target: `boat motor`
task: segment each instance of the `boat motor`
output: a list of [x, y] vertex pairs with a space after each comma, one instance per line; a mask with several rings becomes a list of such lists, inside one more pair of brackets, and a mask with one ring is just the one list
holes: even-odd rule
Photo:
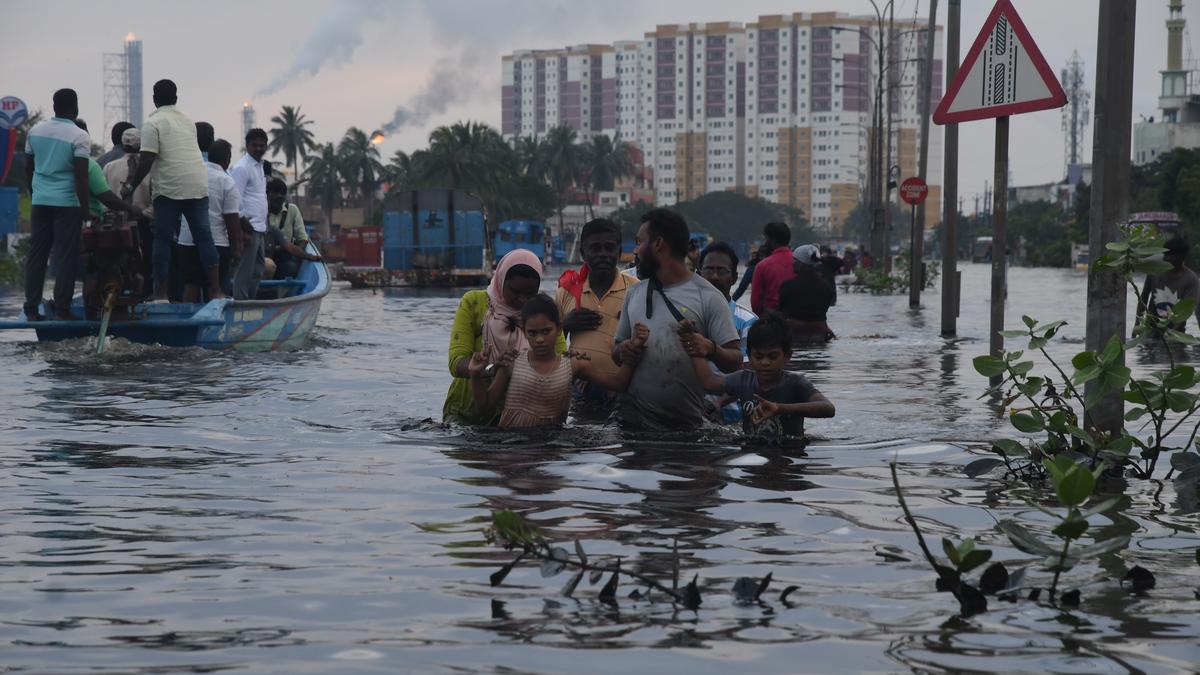
[[136, 223], [126, 217], [126, 213], [109, 210], [97, 221], [83, 228], [81, 250], [85, 258], [83, 296], [86, 316], [90, 320], [97, 320], [102, 313], [116, 312], [119, 318], [132, 318], [132, 308], [143, 301], [143, 277], [141, 273], [141, 250]]

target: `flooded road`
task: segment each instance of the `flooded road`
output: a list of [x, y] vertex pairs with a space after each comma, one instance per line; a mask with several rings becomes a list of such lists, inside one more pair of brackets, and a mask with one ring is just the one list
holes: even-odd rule
[[[1078, 566], [1064, 578], [1084, 591], [1082, 607], [1066, 613], [1030, 603], [994, 603], [989, 613], [962, 620], [950, 595], [938, 593], [894, 498], [887, 462], [897, 456], [909, 502], [934, 546], [941, 536], [976, 536], [1012, 569], [1031, 562], [992, 527], [999, 517], [1048, 523], [1025, 499], [1045, 498], [1041, 490], [960, 472], [980, 442], [1007, 430], [980, 394], [987, 385], [969, 363], [987, 350], [987, 266], [965, 265], [960, 339], [939, 338], [939, 291], [927, 292], [925, 309], [908, 310], [907, 298], [841, 294], [829, 320], [840, 339], [825, 347], [797, 352], [795, 365], [838, 405], [838, 417], [807, 424], [816, 441], [806, 454], [745, 451], [729, 436], [674, 443], [625, 438], [610, 428], [574, 427], [554, 440], [438, 427], [447, 377], [445, 349], [458, 293], [337, 289], [326, 298], [311, 348], [292, 354], [245, 355], [142, 347], [119, 342], [101, 359], [84, 343], [37, 346], [32, 335], [0, 334], [0, 670], [65, 673], [146, 672], [615, 672], [1193, 672], [1200, 661], [1200, 569], [1193, 558], [1200, 539], [1195, 495], [1176, 495], [1172, 482], [1130, 481], [1130, 507], [1102, 527], [1133, 536], [1129, 550]], [[543, 580], [535, 565], [517, 569], [496, 589], [487, 577], [512, 557], [483, 537], [492, 509], [518, 509], [554, 541], [580, 540], [591, 557], [621, 556], [625, 567], [669, 581], [672, 543], [678, 541], [683, 579], [698, 575], [704, 603], [696, 612], [625, 597], [634, 587], [625, 582], [614, 605], [595, 600], [599, 586], [581, 585], [574, 600], [557, 595], [567, 575]], [[1013, 327], [1022, 313], [1070, 321], [1053, 351], [1065, 358], [1082, 348], [1085, 276], [1068, 270], [1014, 269], [1008, 312]], [[768, 574], [775, 578], [762, 604], [738, 605], [729, 591], [738, 577]], [[1129, 595], [1115, 583], [1135, 563], [1153, 570], [1159, 586], [1143, 596]], [[16, 314], [20, 297], [0, 290], [0, 315]], [[800, 588], [781, 604], [778, 592], [791, 584]]]

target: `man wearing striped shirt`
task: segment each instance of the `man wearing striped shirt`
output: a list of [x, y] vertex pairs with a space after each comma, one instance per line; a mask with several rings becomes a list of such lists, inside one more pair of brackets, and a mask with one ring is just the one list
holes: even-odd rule
[[88, 168], [91, 141], [87, 132], [77, 127], [74, 121], [78, 114], [77, 93], [71, 89], [59, 89], [53, 96], [54, 118], [36, 124], [28, 133], [25, 150], [26, 179], [32, 195], [31, 218], [31, 247], [26, 263], [24, 312], [28, 320], [37, 321], [45, 318], [40, 311], [46, 271], [50, 254], [54, 253], [58, 268], [54, 288], [54, 311], [57, 319], [73, 320], [70, 308], [76, 278], [81, 230], [89, 203]]

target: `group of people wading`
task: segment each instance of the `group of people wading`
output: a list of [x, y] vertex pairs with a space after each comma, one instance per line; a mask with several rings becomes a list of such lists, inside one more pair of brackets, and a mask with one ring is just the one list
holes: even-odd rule
[[836, 409], [804, 375], [786, 370], [794, 341], [831, 338], [824, 314], [836, 296], [818, 269], [820, 258], [814, 245], [789, 249], [790, 230], [780, 222], [764, 228], [765, 255], [755, 267], [751, 288], [758, 316], [738, 306], [729, 293], [737, 279], [738, 259], [732, 247], [719, 241], [701, 251], [698, 262], [688, 265], [690, 238], [686, 222], [674, 211], [655, 208], [644, 215], [636, 236], [636, 279], [620, 270], [621, 228], [605, 218], [588, 222], [579, 236], [583, 268], [563, 273], [554, 298], [538, 292], [544, 272], [541, 261], [531, 251], [515, 250], [500, 259], [488, 289], [465, 292], [456, 312], [449, 343], [449, 369], [453, 379], [442, 411], [447, 422], [512, 429], [562, 425], [572, 411], [579, 422], [614, 421], [624, 429], [647, 431], [699, 429], [707, 421], [742, 424], [745, 433], [772, 441], [804, 435], [804, 418], [833, 417]]

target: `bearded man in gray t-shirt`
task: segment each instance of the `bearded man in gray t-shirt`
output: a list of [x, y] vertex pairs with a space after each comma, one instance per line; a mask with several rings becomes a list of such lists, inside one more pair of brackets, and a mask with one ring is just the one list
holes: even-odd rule
[[[648, 430], [697, 428], [702, 424], [705, 392], [691, 365], [692, 355], [708, 358], [724, 372], [732, 372], [742, 367], [740, 336], [735, 328], [726, 298], [705, 279], [688, 270], [685, 263], [689, 241], [688, 227], [682, 217], [668, 209], [653, 209], [644, 215], [637, 236], [635, 253], [640, 281], [627, 290], [615, 338], [614, 361], [639, 360], [639, 365], [616, 411], [616, 418], [623, 427]], [[641, 350], [631, 345], [632, 326], [642, 322], [650, 328], [650, 341]]]

